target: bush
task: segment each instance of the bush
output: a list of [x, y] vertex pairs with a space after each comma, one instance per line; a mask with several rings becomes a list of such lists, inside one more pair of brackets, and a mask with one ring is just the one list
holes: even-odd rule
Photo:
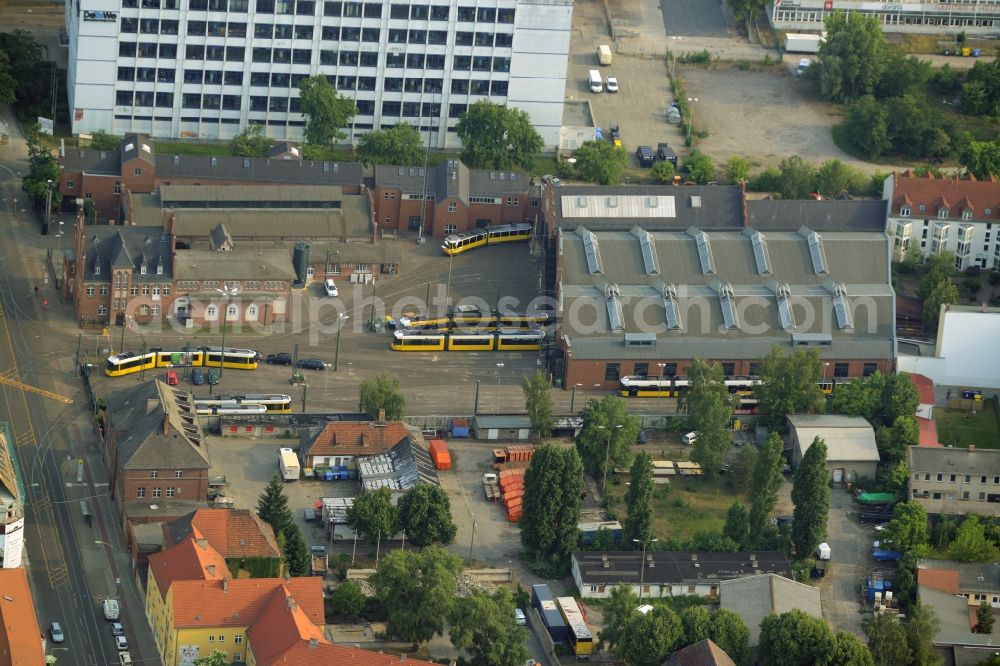
[[769, 167], [749, 180], [748, 187], [751, 191], [762, 192], [775, 192], [780, 189], [781, 181], [781, 173], [776, 167]]
[[680, 58], [681, 62], [689, 64], [707, 64], [711, 62], [711, 54], [705, 49], [700, 52], [682, 55]]
[[1000, 285], [1000, 272], [994, 271], [989, 272], [989, 282], [991, 286], [995, 286]]

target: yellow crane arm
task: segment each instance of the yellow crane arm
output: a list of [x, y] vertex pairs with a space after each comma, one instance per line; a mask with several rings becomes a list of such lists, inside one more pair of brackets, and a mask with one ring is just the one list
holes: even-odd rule
[[67, 404], [73, 403], [72, 399], [34, 386], [23, 383], [17, 380], [0, 374], [0, 383], [24, 390], [54, 400]]

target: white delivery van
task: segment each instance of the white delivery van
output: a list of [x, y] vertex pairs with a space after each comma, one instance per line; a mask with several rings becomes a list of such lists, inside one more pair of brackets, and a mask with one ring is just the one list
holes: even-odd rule
[[115, 599], [105, 599], [103, 602], [103, 611], [105, 619], [111, 621], [119, 620], [120, 615], [120, 609], [118, 601]]
[[686, 445], [691, 445], [696, 441], [697, 437], [697, 431], [693, 431], [688, 433], [682, 437], [682, 443]]
[[611, 50], [609, 45], [602, 45], [604, 44], [598, 46], [598, 50], [597, 53], [600, 66], [601, 65], [611, 65], [613, 59]]
[[598, 93], [603, 92], [603, 80], [599, 70], [589, 70], [589, 85], [591, 92]]
[[831, 549], [828, 543], [824, 543], [819, 544], [816, 552], [818, 559], [823, 560], [831, 560]]

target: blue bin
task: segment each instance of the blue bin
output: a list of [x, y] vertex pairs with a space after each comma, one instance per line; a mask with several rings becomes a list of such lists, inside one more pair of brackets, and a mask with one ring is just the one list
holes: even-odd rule
[[324, 477], [326, 481], [330, 481], [334, 480], [334, 472], [331, 470], [327, 470], [325, 473]]

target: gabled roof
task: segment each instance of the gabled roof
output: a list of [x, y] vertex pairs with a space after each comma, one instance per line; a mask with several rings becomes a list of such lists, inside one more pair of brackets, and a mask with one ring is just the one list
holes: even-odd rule
[[917, 390], [919, 398], [919, 404], [928, 404], [935, 405], [934, 386], [934, 382], [928, 377], [924, 375], [910, 373], [908, 376]]
[[719, 591], [721, 607], [732, 610], [743, 618], [750, 630], [750, 645], [755, 646], [759, 643], [760, 623], [771, 613], [780, 614], [794, 609], [798, 609], [814, 617], [822, 619], [821, 594], [818, 588], [802, 584], [776, 574], [763, 574], [721, 582]]
[[434, 195], [436, 203], [451, 198], [457, 198], [468, 205], [470, 197], [501, 197], [509, 195], [524, 195], [531, 190], [531, 177], [528, 173], [468, 169], [460, 160], [448, 160], [429, 168], [383, 165], [375, 166], [375, 187], [401, 190], [404, 194], [420, 194], [426, 192]]
[[919, 568], [917, 572], [918, 585], [940, 591], [949, 594], [959, 594], [959, 579], [958, 572], [954, 570], [939, 569]]
[[818, 435], [827, 446], [827, 461], [876, 462], [880, 460], [873, 429], [864, 417], [851, 417], [840, 415], [788, 415], [787, 419], [791, 430], [795, 432], [801, 456], [803, 456]]
[[775, 200], [765, 199], [748, 201], [747, 205], [749, 217], [748, 225], [763, 231], [774, 230], [793, 230], [805, 225], [815, 231], [858, 231], [881, 232], [885, 229], [886, 202], [881, 200]]
[[943, 447], [939, 440], [936, 423], [933, 419], [929, 419], [918, 416], [916, 418], [920, 431], [919, 446], [936, 448]]
[[413, 438], [408, 436], [383, 454], [358, 459], [357, 466], [360, 483], [365, 491], [374, 490], [385, 486], [392, 490], [405, 491], [420, 483], [439, 485], [440, 481], [434, 464], [428, 452], [417, 444]]
[[166, 155], [159, 154], [156, 158], [157, 177], [161, 180], [176, 178], [207, 180], [242, 181], [268, 184], [335, 185], [357, 187], [362, 183], [363, 169], [361, 164], [273, 158], [251, 158], [220, 156], [216, 157], [196, 155]]
[[409, 431], [403, 422], [391, 421], [386, 423], [366, 422], [362, 423], [352, 422], [330, 422], [321, 427], [300, 431], [300, 446], [303, 456], [316, 455], [323, 456], [334, 455], [367, 456], [383, 453], [409, 436]]
[[[974, 220], [996, 221], [1000, 219], [1000, 184], [994, 179], [980, 181], [973, 178], [965, 178], [935, 177], [932, 173], [922, 177], [913, 176], [908, 170], [901, 173], [892, 175], [893, 199], [890, 214], [899, 216], [901, 207], [905, 206], [910, 209], [909, 218], [937, 218], [939, 208], [949, 208], [949, 217], [960, 217], [962, 210], [969, 209]], [[950, 205], [955, 202], [959, 202], [957, 208]], [[987, 216], [986, 209], [990, 211]]]
[[316, 649], [321, 645], [328, 645], [322, 630], [311, 620], [286, 588], [281, 587], [274, 592], [256, 621], [247, 633], [251, 648], [257, 664], [282, 663], [282, 656], [303, 642], [308, 646], [312, 641]]
[[125, 135], [120, 145], [121, 159], [121, 164], [123, 165], [132, 160], [139, 159], [151, 165], [155, 165], [155, 153], [153, 143], [148, 135], [130, 133]]
[[86, 225], [83, 230], [82, 252], [84, 256], [84, 281], [110, 282], [112, 269], [128, 269], [132, 271], [132, 279], [138, 282], [170, 282], [173, 276], [171, 236], [158, 227]]
[[177, 520], [163, 525], [164, 540], [166, 544], [177, 544], [191, 536], [197, 538], [202, 537], [225, 558], [261, 557], [266, 558], [278, 558], [282, 557], [272, 528], [261, 520], [253, 511], [246, 509], [217, 509], [205, 508], [191, 513]]
[[1000, 563], [996, 562], [976, 563], [967, 563], [948, 560], [940, 560], [924, 559], [917, 562], [918, 574], [921, 569], [931, 569], [957, 572], [959, 593], [968, 593], [972, 592], [1000, 594]]
[[59, 159], [59, 163], [64, 171], [73, 173], [77, 172], [117, 177], [121, 176], [121, 150], [100, 151], [89, 149], [68, 149]]
[[311, 623], [318, 625], [324, 625], [323, 590], [323, 581], [321, 577], [310, 576], [285, 579], [281, 578], [266, 578], [174, 581], [169, 592], [173, 595], [174, 625], [175, 629], [251, 626], [259, 620], [268, 604], [275, 594], [291, 597]]
[[45, 656], [42, 646], [41, 633], [25, 568], [19, 567], [14, 569], [0, 569], [0, 633], [0, 645], [4, 646], [0, 654], [0, 663], [9, 664], [13, 666], [33, 666], [45, 663]]
[[224, 557], [203, 538], [198, 535], [194, 535], [162, 551], [149, 555], [149, 569], [153, 576], [160, 593], [165, 599], [171, 586], [177, 581], [198, 580], [220, 580], [231, 576]]
[[205, 469], [209, 467], [208, 456], [201, 427], [196, 415], [191, 394], [174, 388], [154, 379], [110, 394], [106, 399], [109, 428], [116, 433], [117, 453], [122, 469]]
[[737, 186], [606, 186], [601, 187], [557, 184], [550, 180], [548, 185], [553, 188], [558, 228], [570, 230], [583, 226], [592, 231], [628, 231], [637, 224], [647, 231], [684, 230], [692, 226], [704, 231], [724, 230], [739, 231], [743, 225], [743, 206], [741, 192]]
[[737, 666], [727, 653], [710, 639], [705, 639], [674, 652], [666, 661], [666, 666]]
[[[642, 579], [645, 584], [716, 584], [721, 581], [764, 573], [774, 573], [791, 576], [790, 566], [783, 552], [773, 551], [722, 553], [695, 551], [647, 551], [647, 561]], [[642, 553], [638, 551], [578, 551], [572, 556], [584, 584], [612, 585], [623, 584], [638, 585], [640, 581]]]

